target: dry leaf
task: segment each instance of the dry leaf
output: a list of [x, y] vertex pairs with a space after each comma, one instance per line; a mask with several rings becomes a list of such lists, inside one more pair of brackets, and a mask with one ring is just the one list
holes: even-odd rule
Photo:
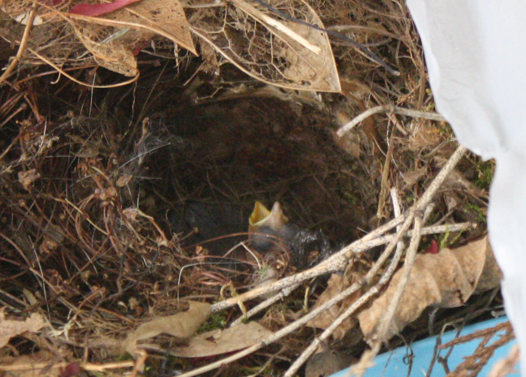
[[425, 177], [427, 173], [427, 169], [425, 168], [420, 168], [413, 171], [403, 174], [403, 179], [405, 183], [405, 188], [407, 188], [411, 187], [417, 183], [424, 177]]
[[[215, 11], [215, 22], [211, 22], [211, 14], [196, 15], [190, 21], [193, 27], [193, 31], [231, 63], [250, 76], [265, 83], [295, 90], [330, 92], [341, 92], [340, 81], [329, 38], [325, 33], [302, 24], [280, 18], [267, 10], [244, 0], [231, 0], [236, 9], [231, 10], [218, 7], [210, 12]], [[289, 0], [281, 3], [271, 1], [270, 5], [286, 13], [293, 8], [295, 17], [301, 17], [303, 21], [324, 29], [323, 24], [314, 10], [303, 0]]]
[[[319, 316], [307, 323], [307, 326], [324, 329], [328, 328], [340, 314], [356, 300], [363, 292], [357, 291], [346, 299], [322, 312]], [[350, 286], [356, 278], [352, 277], [350, 279], [346, 276], [336, 274], [332, 274], [326, 290], [320, 295], [313, 308], [317, 308], [336, 296], [342, 291]], [[349, 317], [337, 328], [333, 334], [334, 338], [338, 339], [342, 339], [351, 329], [355, 327], [357, 321], [354, 317]]]
[[[144, 0], [115, 13], [122, 16], [124, 20], [130, 20], [148, 27], [154, 32], [171, 40], [180, 47], [184, 48], [197, 55], [187, 19], [183, 8], [179, 0]], [[131, 19], [132, 15], [137, 17]], [[124, 15], [128, 12], [127, 16]]]
[[128, 77], [138, 76], [139, 72], [136, 59], [133, 53], [130, 49], [130, 45], [125, 41], [115, 41], [104, 43], [93, 43], [88, 49], [87, 42], [83, 40], [85, 47], [94, 55], [94, 59], [100, 66]]
[[127, 186], [133, 177], [131, 174], [125, 174], [127, 175], [122, 175], [117, 179], [116, 184], [117, 187], [122, 187], [120, 188]]
[[352, 361], [350, 357], [340, 352], [325, 350], [311, 356], [307, 362], [305, 370], [305, 377], [328, 377], [350, 366]]
[[43, 328], [46, 324], [46, 322], [42, 316], [37, 313], [33, 313], [30, 318], [23, 320], [6, 320], [4, 313], [0, 311], [0, 348], [5, 346], [9, 341], [12, 338], [21, 334], [25, 332], [36, 332]]
[[27, 171], [20, 171], [18, 174], [18, 180], [22, 185], [26, 191], [29, 191], [30, 187], [34, 182], [40, 178], [40, 174], [35, 170], [37, 169], [31, 169]]
[[131, 354], [135, 354], [136, 344], [137, 341], [151, 338], [163, 333], [171, 335], [181, 340], [191, 338], [202, 323], [206, 321], [211, 316], [211, 309], [210, 304], [190, 301], [190, 306], [188, 310], [171, 316], [157, 318], [138, 327], [136, 330], [129, 334], [124, 346], [127, 352]]
[[[437, 254], [419, 254], [416, 258], [407, 285], [387, 334], [385, 341], [398, 333], [409, 323], [417, 319], [425, 308], [429, 306], [444, 308], [458, 307], [464, 304], [473, 293], [497, 287], [502, 276], [493, 256], [487, 236], [484, 238], [455, 249], [443, 249]], [[400, 280], [401, 270], [393, 275], [391, 283], [383, 294], [374, 301], [371, 307], [361, 312], [358, 317], [362, 331], [366, 339], [371, 338], [382, 319]]]
[[[187, 20], [182, 6], [178, 0], [144, 0], [131, 4], [129, 0], [124, 3], [130, 3], [126, 7], [113, 11], [101, 17], [89, 17], [82, 14], [67, 13], [71, 18], [70, 22], [75, 26], [75, 33], [77, 37], [91, 54], [99, 65], [108, 69], [126, 76], [137, 76], [139, 73], [135, 56], [141, 48], [157, 34], [170, 40], [197, 55]], [[118, 6], [113, 2], [112, 4], [103, 4], [85, 5], [92, 7]]]
[[184, 347], [177, 347], [171, 350], [171, 354], [177, 356], [190, 358], [197, 357], [205, 357], [227, 353], [243, 349], [253, 345], [263, 340], [267, 337], [274, 334], [256, 322], [251, 322], [247, 324], [241, 324], [222, 330], [216, 330], [201, 334], [190, 339], [188, 345]]

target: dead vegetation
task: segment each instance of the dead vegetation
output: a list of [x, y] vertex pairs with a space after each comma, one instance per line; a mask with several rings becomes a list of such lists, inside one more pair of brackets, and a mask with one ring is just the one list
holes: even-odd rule
[[[40, 373], [52, 376], [103, 375], [295, 375], [314, 352], [307, 375], [338, 353], [337, 367], [353, 361], [363, 369], [379, 351], [437, 332], [448, 321], [464, 317], [465, 323], [488, 317], [491, 310], [502, 304], [497, 292], [500, 276], [484, 234], [488, 184], [494, 167], [459, 148], [448, 126], [434, 110], [419, 40], [405, 5], [395, 1], [280, 1], [262, 2], [139, 1], [108, 13], [99, 6], [78, 9], [80, 2], [4, 1], [0, 3], [0, 36], [9, 42], [11, 61], [4, 56], [0, 98], [0, 266], [3, 339], [0, 370], [4, 375]], [[279, 221], [263, 210], [248, 221], [256, 200], [269, 206], [279, 201]], [[331, 31], [325, 33], [304, 23]]]

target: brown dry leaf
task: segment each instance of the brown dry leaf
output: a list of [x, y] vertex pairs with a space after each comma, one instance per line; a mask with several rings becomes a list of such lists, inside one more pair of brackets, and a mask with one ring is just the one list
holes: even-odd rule
[[141, 24], [151, 29], [151, 31], [170, 39], [176, 44], [184, 48], [197, 55], [187, 19], [182, 4], [177, 0], [143, 0], [139, 2], [113, 13], [114, 17], [119, 20], [132, 22]]
[[177, 356], [191, 358], [212, 356], [231, 352], [243, 349], [253, 345], [263, 340], [267, 337], [274, 334], [256, 322], [249, 322], [251, 323], [237, 325], [224, 330], [216, 330], [201, 334], [190, 339], [188, 345], [183, 347], [177, 347], [171, 350], [171, 354]]
[[137, 62], [131, 50], [133, 44], [119, 36], [120, 31], [101, 27], [100, 25], [87, 23], [82, 21], [74, 21], [75, 27], [75, 34], [87, 50], [92, 54], [94, 59], [100, 66], [128, 77], [132, 77], [138, 75]]
[[425, 150], [429, 148], [434, 148], [440, 141], [442, 137], [441, 132], [435, 125], [430, 123], [428, 120], [424, 122], [414, 122], [411, 127], [412, 131], [407, 139], [406, 146], [412, 151], [420, 151]]
[[98, 65], [112, 71], [128, 77], [133, 77], [138, 75], [139, 71], [137, 67], [137, 62], [134, 54], [130, 51], [127, 43], [123, 41], [108, 42], [110, 43], [92, 45], [91, 52], [96, 52], [94, 55], [94, 59]]
[[76, 36], [93, 56], [96, 62], [103, 67], [126, 76], [137, 76], [139, 72], [137, 67], [136, 54], [138, 50], [152, 39], [155, 34], [162, 36], [197, 55], [183, 7], [178, 0], [144, 0], [110, 13], [101, 17], [91, 17], [75, 14], [68, 14], [70, 21], [74, 27]]
[[[425, 308], [429, 306], [444, 308], [451, 308], [463, 305], [473, 293], [497, 287], [502, 276], [493, 256], [487, 236], [480, 240], [472, 242], [462, 247], [454, 249], [443, 249], [437, 254], [420, 254], [416, 256], [415, 263], [393, 320], [387, 334], [385, 341], [398, 333], [409, 323], [417, 319]], [[393, 277], [391, 283], [383, 294], [374, 301], [371, 307], [361, 312], [358, 317], [362, 331], [366, 339], [371, 338], [380, 322], [399, 283], [402, 271], [400, 269]]]
[[20, 171], [18, 174], [18, 180], [22, 185], [26, 191], [29, 191], [32, 184], [40, 178], [40, 174], [35, 170], [37, 169], [31, 169], [27, 171]]
[[211, 316], [211, 305], [204, 303], [189, 301], [190, 306], [188, 310], [171, 316], [157, 318], [138, 327], [136, 330], [129, 334], [127, 339], [124, 343], [125, 350], [131, 354], [135, 354], [136, 345], [137, 341], [151, 338], [163, 333], [171, 335], [182, 340], [192, 337], [202, 323], [206, 321]]
[[120, 188], [127, 186], [133, 177], [131, 174], [125, 174], [127, 175], [122, 175], [117, 179], [116, 184], [117, 187], [122, 187]]
[[[302, 24], [281, 18], [260, 7], [243, 0], [231, 0], [236, 9], [217, 9], [216, 22], [212, 23], [208, 14], [191, 19], [193, 31], [230, 62], [247, 74], [260, 81], [281, 87], [296, 90], [330, 92], [341, 92], [340, 80], [329, 39], [325, 33]], [[314, 10], [304, 0], [289, 0], [281, 3], [271, 2], [271, 6], [280, 8], [283, 13], [294, 8], [294, 15], [311, 24], [324, 28], [323, 24]]]
[[350, 366], [352, 361], [350, 357], [340, 352], [325, 350], [311, 356], [306, 364], [305, 373], [305, 377], [325, 377], [330, 376]]
[[[314, 319], [308, 322], [306, 326], [324, 329], [328, 328], [340, 314], [356, 300], [360, 296], [362, 292], [358, 291], [350, 296], [348, 298], [324, 311]], [[332, 274], [328, 283], [327, 289], [320, 295], [313, 308], [314, 309], [324, 304], [342, 291], [350, 286], [356, 279], [336, 274]], [[334, 338], [338, 339], [342, 339], [351, 329], [355, 327], [357, 321], [354, 317], [349, 317], [337, 328], [333, 334]]]
[[425, 177], [427, 173], [427, 169], [425, 168], [419, 168], [413, 171], [409, 172], [408, 172], [403, 175], [403, 179], [405, 183], [404, 189], [405, 188], [409, 188], [416, 184], [418, 182], [424, 177]]
[[13, 337], [17, 336], [25, 332], [36, 332], [43, 328], [46, 324], [45, 319], [41, 315], [37, 313], [33, 313], [30, 317], [24, 320], [5, 320], [5, 314], [0, 310], [0, 348], [5, 346], [9, 341]]

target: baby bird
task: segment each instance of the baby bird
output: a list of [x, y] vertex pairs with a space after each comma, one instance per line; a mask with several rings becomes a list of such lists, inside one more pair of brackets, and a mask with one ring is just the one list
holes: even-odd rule
[[255, 278], [255, 285], [258, 286], [270, 283], [283, 276], [289, 265], [291, 250], [291, 245], [294, 238], [299, 230], [297, 226], [288, 222], [288, 218], [284, 214], [279, 202], [275, 202], [270, 212], [261, 202], [256, 201], [254, 209], [249, 219], [249, 243], [251, 250], [259, 254], [260, 258], [259, 264], [260, 268], [257, 272]]
[[249, 219], [249, 240], [252, 247], [257, 251], [261, 253], [266, 253], [274, 249], [290, 249], [290, 246], [295, 237], [300, 230], [296, 225], [289, 223], [289, 219], [284, 214], [282, 208], [279, 202], [275, 202], [270, 212], [261, 202], [256, 201], [254, 209]]
[[325, 258], [332, 253], [329, 243], [321, 231], [311, 231], [299, 228], [296, 224], [290, 223], [288, 218], [285, 215], [279, 202], [275, 203], [270, 211], [261, 203], [257, 201], [253, 212], [249, 219], [249, 239], [251, 247], [256, 251], [264, 255], [264, 259], [271, 259], [277, 254], [286, 254], [286, 261], [291, 260], [294, 267], [300, 270], [311, 266]]
[[314, 232], [301, 229], [290, 221], [285, 215], [279, 202], [275, 202], [270, 211], [260, 201], [256, 202], [252, 213], [248, 219], [248, 246], [247, 250], [241, 246], [246, 239], [243, 235], [247, 228], [247, 215], [242, 206], [189, 201], [182, 207], [170, 214], [172, 228], [176, 233], [186, 235], [182, 241], [183, 246], [201, 245], [225, 268], [240, 271], [245, 270], [248, 265], [255, 265], [258, 269], [256, 280], [259, 284], [282, 277], [289, 267], [300, 270], [309, 267], [326, 255], [329, 250], [328, 243], [320, 232]]

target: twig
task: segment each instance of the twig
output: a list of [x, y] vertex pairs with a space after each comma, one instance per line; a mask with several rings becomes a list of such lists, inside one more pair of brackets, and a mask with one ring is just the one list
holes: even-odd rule
[[385, 339], [385, 334], [387, 334], [390, 324], [394, 316], [399, 303], [407, 285], [408, 280], [413, 267], [418, 248], [421, 239], [422, 215], [424, 215], [420, 212], [415, 214], [413, 235], [408, 249], [403, 268], [399, 285], [394, 293], [386, 314], [379, 327], [378, 336], [380, 345]]
[[388, 185], [391, 162], [394, 151], [394, 137], [395, 133], [393, 129], [388, 139], [388, 147], [387, 152], [385, 156], [385, 161], [382, 168], [381, 185], [379, 194], [378, 198], [377, 215], [376, 213], [377, 218], [381, 218], [386, 216], [383, 216], [383, 210], [388, 194], [389, 190]]
[[135, 362], [133, 369], [128, 375], [128, 376], [132, 377], [136, 377], [144, 368], [144, 364], [148, 358], [148, 354], [145, 350], [139, 349], [135, 351], [138, 356]]
[[[299, 369], [312, 355], [325, 340], [351, 315], [374, 295], [378, 293], [381, 288], [387, 283], [394, 272], [399, 262], [404, 248], [404, 244], [400, 236], [397, 245], [397, 250], [386, 272], [375, 286], [370, 289], [357, 300], [328, 327], [324, 331], [324, 332], [311, 343], [294, 362], [285, 373], [284, 377], [292, 377]], [[390, 256], [389, 248], [387, 248], [365, 277], [365, 281], [370, 281], [376, 274], [378, 270], [386, 259]], [[396, 218], [402, 215], [400, 200], [397, 188], [392, 188], [391, 193], [393, 208], [393, 212]], [[401, 226], [397, 226], [397, 234], [403, 234], [404, 230]], [[392, 239], [396, 236], [386, 236]]]
[[[392, 206], [393, 204], [393, 212], [396, 218], [402, 214], [401, 203], [399, 192], [397, 188], [393, 187], [390, 192], [391, 196]], [[398, 226], [396, 231], [400, 231], [400, 227]]]
[[[28, 371], [30, 370], [34, 373], [38, 372], [38, 370], [44, 370], [63, 368], [67, 367], [71, 362], [62, 362], [56, 363], [50, 366], [50, 362], [41, 362], [39, 363], [33, 363], [10, 365], [0, 365], [0, 371], [12, 372], [21, 371]], [[86, 371], [103, 372], [111, 369], [130, 368], [134, 366], [135, 362], [133, 361], [122, 361], [120, 362], [116, 362], [103, 364], [85, 363], [80, 363], [79, 367]]]
[[[425, 235], [438, 234], [450, 232], [461, 232], [469, 229], [473, 229], [477, 227], [477, 223], [466, 223], [452, 224], [433, 226], [422, 228], [421, 235]], [[352, 249], [352, 252], [359, 253], [369, 250], [375, 247], [391, 243], [396, 236], [396, 235], [386, 235], [364, 243]], [[256, 296], [264, 295], [276, 290], [269, 285], [262, 288], [268, 287], [268, 290], [262, 290], [258, 289], [259, 294]], [[402, 235], [405, 237], [411, 237], [414, 231], [408, 230]], [[292, 287], [287, 287], [283, 288], [285, 291], [284, 296], [287, 296], [287, 290], [293, 290], [297, 287], [293, 285]], [[318, 269], [321, 276], [321, 274], [327, 273], [327, 270]], [[251, 294], [247, 296], [246, 300], [256, 297]], [[213, 311], [219, 311], [216, 306], [212, 305]], [[300, 278], [301, 282], [308, 279]], [[241, 295], [236, 297], [239, 301]], [[247, 292], [247, 294], [253, 292], [254, 290]], [[309, 278], [315, 277], [319, 275], [311, 276]], [[251, 313], [254, 308], [246, 314]], [[282, 282], [287, 278], [278, 281]], [[295, 275], [298, 276], [303, 273], [300, 273]], [[214, 305], [222, 304], [226, 301], [223, 302]]]
[[298, 329], [332, 306], [336, 304], [355, 292], [361, 287], [361, 284], [356, 283], [343, 291], [338, 295], [312, 311], [303, 317], [280, 330], [271, 336], [247, 349], [234, 355], [201, 368], [180, 375], [180, 377], [189, 377], [198, 375], [217, 368], [223, 365], [239, 359], [263, 347], [276, 341]]
[[[465, 223], [439, 225], [422, 228], [421, 233], [423, 235], [439, 234], [443, 233], [452, 232], [461, 232], [466, 230], [478, 228], [476, 223]], [[391, 234], [385, 236], [379, 237], [374, 240], [365, 243], [352, 249], [352, 252], [357, 253], [361, 253], [371, 249], [378, 246], [384, 245], [391, 242], [391, 241], [396, 235]], [[412, 229], [404, 233], [404, 237], [411, 237], [413, 233]]]
[[116, 84], [104, 85], [96, 85], [88, 83], [83, 82], [78, 80], [74, 77], [70, 75], [64, 70], [59, 67], [50, 60], [40, 54], [34, 50], [30, 48], [27, 49], [44, 62], [51, 66], [61, 74], [65, 76], [77, 84], [91, 88], [114, 88], [127, 85], [132, 83], [138, 80], [139, 74], [127, 81], [121, 82]]
[[[406, 221], [400, 232], [398, 232], [384, 252], [370, 270], [362, 282], [353, 284], [338, 295], [329, 300], [325, 303], [314, 309], [309, 313], [270, 336], [264, 340], [232, 356], [195, 370], [183, 374], [179, 377], [189, 377], [201, 374], [219, 367], [224, 364], [232, 362], [241, 358], [259, 349], [280, 339], [306, 324], [324, 311], [343, 300], [361, 288], [364, 281], [367, 282], [373, 278], [390, 255], [398, 242], [411, 223], [411, 221]], [[396, 227], [396, 222], [391, 221], [390, 223], [394, 223]], [[412, 215], [409, 216], [412, 220]]]
[[[424, 212], [423, 221], [424, 225], [425, 224], [429, 218], [435, 207], [435, 203], [431, 202], [426, 208]], [[426, 235], [425, 234], [424, 232], [429, 228], [423, 228], [422, 231], [422, 235]], [[478, 224], [473, 223], [472, 224], [476, 229], [477, 225]], [[466, 223], [460, 223], [463, 224], [468, 224]], [[461, 225], [459, 224], [453, 224], [456, 225]]]
[[[401, 234], [406, 233], [414, 218], [415, 226], [410, 245], [404, 266], [403, 276], [383, 322], [380, 325], [378, 335], [379, 341], [376, 341], [371, 351], [365, 353], [356, 368], [357, 374], [363, 374], [367, 368], [371, 365], [372, 361], [377, 354], [391, 322], [405, 287], [414, 262], [414, 258], [420, 242], [423, 210], [430, 202], [436, 192], [441, 185], [448, 174], [456, 165], [465, 152], [465, 148], [459, 147], [453, 154], [426, 191], [420, 199], [409, 212], [404, 222], [396, 236], [397, 251], [388, 269], [377, 284], [352, 305], [323, 332], [319, 339], [315, 339], [311, 344], [293, 364], [286, 372], [285, 377], [291, 377], [299, 368], [315, 351], [320, 343], [329, 337], [332, 333], [346, 318], [352, 314], [387, 282], [393, 274], [403, 250], [403, 246], [397, 242], [401, 239]], [[371, 270], [375, 270], [376, 266], [380, 266], [380, 260], [388, 257], [394, 243], [390, 243], [388, 247], [379, 260]], [[366, 280], [369, 275], [372, 271], [366, 275]]]
[[373, 296], [377, 294], [383, 286], [387, 283], [394, 272], [401, 258], [404, 249], [400, 245], [401, 235], [405, 233], [411, 223], [409, 220], [400, 229], [400, 230], [378, 260], [365, 276], [365, 280], [369, 282], [374, 278], [383, 264], [391, 254], [394, 249], [394, 245], [397, 245], [397, 250], [386, 271], [383, 275], [379, 282], [370, 289], [357, 300], [327, 328], [326, 328], [322, 334], [311, 343], [289, 368], [283, 377], [292, 377], [316, 350], [320, 344], [324, 342], [345, 320], [364, 304]]
[[342, 136], [353, 128], [359, 123], [368, 117], [375, 114], [383, 112], [396, 114], [408, 116], [416, 118], [422, 118], [437, 121], [446, 121], [446, 119], [441, 115], [437, 113], [427, 112], [420, 111], [407, 109], [390, 105], [382, 105], [370, 109], [364, 112], [356, 117], [350, 122], [341, 127], [337, 132], [337, 134], [340, 138]]
[[[416, 254], [421, 235], [420, 229], [422, 224], [422, 214], [447, 176], [454, 168], [466, 151], [465, 147], [459, 146], [422, 196], [414, 206], [411, 212], [413, 215], [418, 214], [415, 218], [415, 227], [403, 270], [402, 277], [399, 282], [398, 288], [390, 305], [388, 310], [388, 314], [380, 324], [378, 333], [373, 340], [373, 345], [372, 349], [364, 353], [360, 361], [356, 366], [355, 372], [359, 375], [363, 375], [378, 353], [382, 343], [388, 330], [393, 316], [408, 280]], [[412, 220], [409, 215], [404, 225]]]
[[259, 296], [265, 294], [282, 289], [329, 272], [341, 271], [346, 267], [348, 259], [347, 255], [351, 254], [355, 248], [359, 250], [364, 250], [363, 247], [366, 242], [373, 240], [388, 231], [395, 227], [404, 221], [404, 215], [399, 218], [396, 218], [381, 226], [365, 236], [361, 239], [354, 242], [328, 258], [316, 266], [310, 269], [282, 279], [263, 287], [259, 287], [250, 291], [223, 301], [212, 305], [212, 311], [217, 312], [236, 305], [240, 301], [245, 301]]
[[36, 2], [33, 2], [33, 4], [21, 41], [19, 48], [16, 55], [12, 60], [0, 78], [0, 84], [5, 81], [14, 69], [20, 60], [26, 48], [28, 42], [31, 29], [33, 25], [34, 20], [36, 16]]
[[504, 377], [510, 374], [514, 371], [516, 365], [520, 359], [520, 352], [518, 344], [514, 344], [512, 348], [507, 356], [496, 363], [494, 365], [488, 376], [491, 377]]
[[[242, 0], [229, 0], [240, 9], [255, 18], [260, 20], [270, 26], [281, 32], [294, 40], [301, 45], [309, 50], [315, 54], [319, 54], [321, 52], [321, 48], [313, 44], [303, 37], [282, 23], [268, 16], [247, 2]], [[277, 37], [280, 37], [279, 34], [276, 34]]]
[[[416, 212], [421, 213], [430, 202], [434, 195], [449, 173], [456, 165], [465, 152], [466, 148], [459, 146], [421, 198], [405, 216], [392, 220], [356, 242], [344, 248], [314, 268], [281, 280], [264, 287], [260, 287], [241, 295], [224, 301], [213, 306], [211, 310], [216, 311], [235, 305], [239, 302], [260, 295], [264, 291], [272, 287], [269, 291], [276, 290], [298, 283], [304, 280], [306, 276], [313, 277], [319, 270], [324, 268], [328, 271], [335, 266], [345, 266], [348, 257], [345, 255], [352, 251], [354, 247], [372, 239], [377, 235], [382, 234], [403, 222], [400, 230], [393, 239], [379, 259], [365, 277], [372, 278], [392, 252], [404, 233], [408, 230], [413, 221]], [[290, 324], [264, 340], [236, 354], [208, 365], [183, 374], [180, 377], [189, 377], [198, 375], [217, 368], [223, 365], [234, 361], [254, 352], [259, 349], [280, 339], [304, 325], [324, 311], [343, 300], [361, 287], [363, 283], [355, 283], [336, 296], [298, 320]], [[415, 253], [420, 239], [421, 214], [415, 224], [412, 243]], [[356, 302], [348, 311], [353, 312], [367, 300], [363, 299]], [[375, 357], [379, 349], [374, 349], [368, 354], [371, 360]], [[370, 290], [370, 297], [380, 289], [378, 284]], [[388, 268], [388, 273], [392, 274], [398, 261], [394, 259], [392, 270]], [[338, 320], [344, 321], [341, 316]], [[388, 277], [383, 277], [386, 282]]]
[[463, 146], [459, 146], [452, 155], [432, 182], [429, 187], [418, 201], [416, 204], [416, 210], [424, 212], [426, 208], [430, 203], [432, 199], [444, 181], [445, 179], [458, 163], [465, 153], [467, 149]]
[[[236, 305], [240, 301], [247, 301], [256, 297], [268, 294], [272, 292], [287, 288], [296, 284], [327, 273], [338, 271], [338, 269], [324, 267], [327, 260], [332, 259], [332, 256], [325, 261], [309, 270], [301, 272], [277, 281], [271, 284], [251, 290], [240, 295], [212, 305], [212, 311], [217, 312]], [[369, 241], [364, 241], [365, 237], [344, 248], [348, 253], [361, 253], [376, 247], [390, 243], [397, 235], [385, 235]], [[427, 227], [422, 229], [421, 235], [439, 234], [449, 232], [459, 232], [478, 227], [476, 223], [461, 223], [457, 224], [451, 224]], [[404, 237], [412, 237], [412, 231], [410, 230], [404, 233]], [[330, 262], [328, 266], [337, 265], [333, 262]], [[403, 221], [404, 216], [399, 217]], [[398, 225], [401, 221], [397, 221]]]
[[387, 340], [386, 335], [389, 331], [393, 319], [399, 304], [401, 298], [405, 290], [414, 262], [420, 242], [421, 235], [419, 231], [421, 227], [422, 221], [421, 212], [420, 215], [415, 217], [415, 224], [413, 236], [409, 247], [402, 272], [401, 278], [396, 290], [390, 303], [386, 313], [379, 325], [378, 330], [374, 337], [370, 341], [372, 344], [372, 349], [368, 352], [364, 353], [360, 361], [353, 369], [357, 376], [362, 376], [371, 364], [373, 359], [375, 358], [379, 351], [383, 342]]
[[242, 321], [247, 319], [251, 317], [270, 306], [276, 302], [281, 300], [288, 295], [293, 291], [301, 285], [297, 284], [290, 287], [286, 288], [281, 292], [273, 296], [261, 303], [256, 306], [250, 310], [244, 315], [233, 321], [230, 327], [240, 324]]

